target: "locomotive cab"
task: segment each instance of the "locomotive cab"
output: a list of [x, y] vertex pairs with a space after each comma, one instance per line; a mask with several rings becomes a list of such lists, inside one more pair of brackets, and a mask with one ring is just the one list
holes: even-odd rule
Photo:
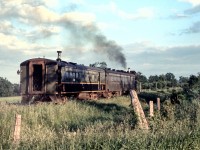
[[36, 97], [42, 99], [40, 98], [45, 96], [43, 95], [51, 95], [56, 94], [56, 88], [58, 81], [58, 76], [56, 70], [57, 72], [58, 65], [57, 61], [41, 58], [37, 58], [35, 59], [31, 59], [24, 62], [20, 64], [20, 83], [22, 99], [22, 103], [26, 103], [28, 102], [35, 101], [36, 99]]

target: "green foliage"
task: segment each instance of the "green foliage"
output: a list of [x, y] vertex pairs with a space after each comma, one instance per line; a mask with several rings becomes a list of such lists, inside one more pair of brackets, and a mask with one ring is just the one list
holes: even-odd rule
[[199, 79], [197, 79], [199, 78], [194, 75], [191, 75], [189, 78], [188, 83], [190, 88], [193, 88], [198, 86]]
[[140, 92], [139, 95], [140, 98], [145, 99], [145, 100], [147, 103], [151, 100], [155, 102], [157, 102], [157, 98], [160, 98], [161, 102], [163, 102], [168, 99], [169, 99], [170, 95], [170, 93], [162, 91], [157, 91], [159, 92]]
[[165, 74], [159, 75], [150, 75], [148, 79], [147, 78], [147, 77], [140, 72], [138, 72], [137, 75], [137, 80], [142, 83], [142, 89], [149, 89], [154, 90], [170, 88], [175, 87], [178, 85], [178, 82], [175, 77], [173, 73], [167, 73], [164, 75]]
[[[181, 104], [181, 106], [172, 105], [167, 101], [162, 104], [161, 113], [155, 111], [155, 115], [152, 119], [147, 117], [150, 127], [150, 131], [143, 131], [135, 127], [137, 121], [136, 116], [131, 108], [127, 107], [130, 103], [130, 98], [126, 97], [120, 97], [107, 100], [91, 101], [70, 101], [64, 105], [43, 104], [26, 106], [0, 104], [0, 149], [82, 149], [103, 149], [107, 150], [112, 149], [200, 149], [200, 103], [194, 100], [192, 103], [187, 101]], [[22, 115], [21, 138], [20, 142], [18, 146], [12, 144], [12, 139], [14, 122], [14, 118], [17, 113]]]
[[11, 95], [12, 91], [12, 83], [8, 81], [8, 80], [1, 77], [0, 78], [0, 97], [1, 97], [11, 96], [12, 94]]
[[146, 83], [148, 81], [147, 77], [140, 72], [136, 72], [138, 73], [135, 75], [137, 75], [137, 79], [139, 82]]
[[107, 63], [103, 61], [104, 62], [96, 62], [92, 64], [88, 65], [91, 67], [96, 67], [103, 68], [103, 69], [107, 68]]
[[182, 85], [183, 91], [183, 93], [182, 93], [185, 97], [186, 99], [190, 101], [194, 99], [199, 99], [200, 101], [200, 74], [197, 75], [199, 76], [192, 75], [188, 78], [187, 83], [186, 83]]
[[20, 95], [19, 86], [18, 84], [13, 84], [5, 78], [5, 79], [1, 77], [0, 78], [0, 97], [15, 96]]

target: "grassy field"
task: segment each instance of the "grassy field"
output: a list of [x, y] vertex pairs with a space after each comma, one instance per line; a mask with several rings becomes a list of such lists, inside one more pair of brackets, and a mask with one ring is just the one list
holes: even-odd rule
[[0, 97], [0, 102], [4, 103], [5, 102], [9, 102], [7, 103], [12, 102], [20, 102], [21, 100], [21, 96], [16, 96], [14, 97]]
[[[144, 131], [137, 128], [137, 118], [132, 108], [129, 107], [130, 101], [130, 97], [120, 97], [107, 100], [91, 101], [70, 101], [63, 105], [46, 104], [48, 103], [27, 106], [17, 105], [11, 105], [4, 103], [0, 103], [0, 149], [75, 149], [73, 150], [81, 149], [103, 149], [107, 150], [112, 149], [200, 149], [200, 103], [196, 101], [191, 102], [183, 101], [180, 106], [171, 105], [168, 101], [162, 103], [162, 109], [160, 113], [156, 112], [154, 118], [151, 118], [146, 114], [150, 127], [150, 131]], [[13, 145], [13, 132], [15, 120], [15, 114], [22, 114], [21, 139], [19, 145]], [[17, 101], [21, 99], [19, 97], [15, 98], [1, 99], [0, 101]], [[143, 108], [148, 109], [148, 105], [143, 102]]]

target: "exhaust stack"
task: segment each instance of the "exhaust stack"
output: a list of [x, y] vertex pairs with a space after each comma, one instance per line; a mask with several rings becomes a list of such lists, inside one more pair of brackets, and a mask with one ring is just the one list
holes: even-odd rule
[[57, 51], [58, 57], [56, 60], [59, 61], [61, 61], [61, 55], [62, 51]]

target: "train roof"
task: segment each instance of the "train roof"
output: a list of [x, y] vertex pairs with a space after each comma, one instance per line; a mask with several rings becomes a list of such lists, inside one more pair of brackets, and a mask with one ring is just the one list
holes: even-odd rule
[[45, 63], [58, 63], [56, 62], [58, 61], [49, 59], [43, 58], [31, 58], [33, 59], [29, 59], [24, 61], [19, 65], [26, 65], [30, 62], [41, 61], [45, 61]]
[[132, 71], [128, 72], [130, 71], [118, 70], [107, 68], [106, 71], [107, 73], [118, 74], [125, 75], [130, 74], [131, 75], [135, 75], [135, 71]]
[[101, 71], [101, 72], [105, 70], [106, 70], [107, 73], [120, 74], [127, 74], [127, 73], [131, 74], [135, 74], [135, 71], [131, 71], [130, 73], [127, 71], [121, 70], [117, 70], [109, 68], [103, 69], [104, 68], [95, 67], [91, 67], [75, 63], [71, 62], [61, 61], [63, 60], [59, 61], [43, 58], [31, 58], [33, 59], [29, 59], [21, 63], [20, 66], [22, 65], [26, 65], [30, 63], [28, 62], [44, 61], [45, 61], [45, 64], [58, 64], [62, 66], [62, 67], [69, 66], [67, 67], [72, 67], [78, 69], [82, 69], [90, 71], [91, 70], [97, 71]]

